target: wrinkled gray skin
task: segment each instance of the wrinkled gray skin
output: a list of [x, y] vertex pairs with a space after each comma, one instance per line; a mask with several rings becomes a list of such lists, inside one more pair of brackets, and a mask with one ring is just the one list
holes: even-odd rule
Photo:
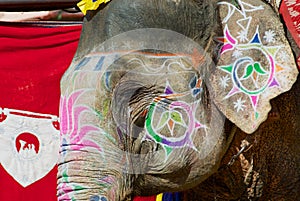
[[[275, 99], [272, 103], [279, 112], [281, 116], [280, 120], [266, 121], [248, 140], [255, 145], [246, 155], [248, 162], [254, 157], [255, 172], [259, 172], [261, 181], [260, 183], [251, 178], [249, 183], [242, 181], [246, 177], [241, 168], [240, 161], [235, 162], [230, 168], [226, 165], [239, 148], [241, 140], [246, 139], [246, 134], [239, 130], [230, 121], [226, 120], [224, 126], [224, 132], [218, 136], [217, 142], [209, 155], [201, 159], [197, 158], [197, 154], [194, 150], [186, 149], [174, 153], [165, 164], [158, 158], [165, 152], [152, 142], [145, 142], [141, 143], [130, 135], [124, 135], [124, 140], [118, 142], [123, 144], [115, 144], [107, 142], [103, 150], [109, 150], [107, 155], [111, 154], [110, 166], [117, 166], [121, 163], [119, 156], [114, 156], [114, 149], [118, 149], [131, 153], [142, 153], [149, 157], [148, 164], [141, 164], [141, 166], [148, 167], [150, 171], [144, 174], [128, 174], [114, 170], [95, 168], [93, 164], [102, 162], [92, 157], [91, 165], [86, 167], [86, 170], [79, 170], [67, 175], [80, 185], [88, 185], [97, 179], [107, 175], [113, 176], [114, 181], [110, 183], [110, 187], [103, 189], [101, 187], [75, 191], [79, 200], [88, 200], [97, 195], [103, 196], [110, 200], [131, 200], [133, 195], [151, 195], [168, 191], [182, 191], [201, 185], [185, 193], [190, 197], [186, 200], [240, 199], [258, 198], [263, 195], [264, 200], [274, 198], [286, 198], [286, 200], [297, 200], [297, 191], [291, 189], [299, 187], [299, 153], [296, 144], [299, 143], [299, 131], [300, 111], [299, 100], [293, 98], [300, 95], [299, 80], [291, 91]], [[146, 1], [142, 0], [114, 0], [99, 11], [89, 13], [88, 19], [84, 23], [78, 50], [74, 59], [74, 63], [107, 39], [127, 31], [142, 28], [161, 28], [175, 31], [191, 38], [201, 46], [214, 58], [215, 45], [210, 41], [211, 37], [222, 33], [218, 16], [216, 2], [211, 0], [198, 1], [194, 0], [181, 1], [177, 6], [173, 1], [161, 0]], [[69, 163], [71, 167], [76, 167], [76, 160], [68, 160], [59, 165], [58, 183], [63, 183], [61, 179], [65, 163]], [[123, 89], [119, 82], [123, 76], [118, 74], [112, 84], [115, 88]], [[159, 88], [145, 102], [144, 108], [156, 95], [162, 93]], [[146, 89], [136, 94], [140, 97], [151, 92]], [[279, 107], [282, 101], [290, 103], [284, 108]], [[175, 160], [179, 154], [184, 157], [180, 160]], [[188, 81], [182, 80], [182, 85], [188, 85]], [[285, 177], [291, 179], [291, 183], [285, 182]], [[124, 85], [124, 89], [130, 89], [130, 85]], [[112, 93], [112, 97], [117, 93], [117, 89]], [[108, 116], [108, 121], [112, 121], [112, 116]], [[160, 160], [158, 164], [150, 161]], [[249, 173], [254, 173], [248, 166]], [[233, 134], [236, 134], [231, 145]], [[116, 139], [118, 134], [112, 134]], [[155, 155], [148, 154], [155, 151]], [[203, 98], [207, 98], [204, 92]], [[116, 131], [116, 127], [110, 129]], [[225, 117], [221, 115], [220, 120]], [[136, 90], [133, 85], [132, 90]], [[255, 191], [251, 194], [251, 189]], [[208, 101], [208, 105], [212, 104]], [[287, 197], [283, 196], [287, 193]]]

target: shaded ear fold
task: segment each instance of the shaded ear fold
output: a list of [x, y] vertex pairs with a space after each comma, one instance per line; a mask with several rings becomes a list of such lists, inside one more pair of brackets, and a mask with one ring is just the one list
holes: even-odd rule
[[221, 45], [220, 56], [216, 70], [212, 77], [212, 85], [214, 101], [219, 108], [225, 115], [230, 120], [234, 123], [246, 133], [252, 133], [258, 128], [261, 123], [267, 119], [268, 113], [271, 109], [270, 100], [282, 93], [289, 90], [297, 78], [298, 72], [292, 52], [285, 36], [284, 29], [278, 17], [269, 5], [265, 4], [260, 0], [238, 0], [238, 6], [225, 2], [219, 2], [219, 9], [223, 30], [223, 36], [217, 38]]

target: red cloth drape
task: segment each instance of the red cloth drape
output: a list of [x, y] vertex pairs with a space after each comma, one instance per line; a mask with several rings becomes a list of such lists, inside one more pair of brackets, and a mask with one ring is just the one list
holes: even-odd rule
[[285, 22], [285, 23], [298, 46], [300, 47], [300, 0], [291, 1], [283, 0], [282, 1], [280, 8], [280, 14], [282, 15]]
[[[0, 149], [1, 153], [0, 160], [0, 201], [52, 201], [57, 200], [56, 195], [56, 186], [57, 166], [53, 162], [59, 153], [52, 153], [59, 145], [54, 144], [59, 137], [58, 132], [57, 118], [59, 109], [60, 89], [60, 80], [63, 74], [70, 64], [76, 50], [80, 36], [81, 24], [64, 26], [45, 25], [41, 26], [25, 24], [0, 24], [0, 124]], [[47, 136], [48, 132], [51, 137]], [[37, 171], [40, 175], [36, 175]]]
[[[281, 14], [286, 25], [295, 41], [299, 48], [300, 48], [300, 0], [289, 1], [287, 0], [282, 0], [282, 2], [280, 6], [280, 14]], [[297, 56], [297, 61], [298, 67], [300, 70], [300, 55], [295, 55]]]
[[156, 201], [156, 196], [151, 196], [143, 197], [137, 196], [135, 197], [134, 197], [133, 201]]

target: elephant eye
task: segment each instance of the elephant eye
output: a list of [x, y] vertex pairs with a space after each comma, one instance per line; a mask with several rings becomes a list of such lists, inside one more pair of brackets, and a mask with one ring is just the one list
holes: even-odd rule
[[137, 89], [131, 97], [130, 96], [129, 106], [131, 109], [130, 114], [130, 118], [133, 123], [137, 126], [142, 127], [144, 127], [145, 118], [147, 117], [148, 110], [149, 106], [153, 100], [154, 99], [158, 96], [159, 92], [155, 87], [154, 85], [150, 86], [143, 86]]

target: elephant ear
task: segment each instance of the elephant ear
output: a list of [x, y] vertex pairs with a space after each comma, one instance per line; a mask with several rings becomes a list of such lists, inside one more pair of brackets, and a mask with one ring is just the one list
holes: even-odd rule
[[219, 11], [222, 22], [223, 32], [223, 36], [215, 39], [221, 44], [219, 60], [211, 79], [212, 81], [213, 96], [216, 104], [226, 117], [234, 123], [246, 133], [252, 133], [258, 128], [261, 123], [267, 119], [268, 113], [271, 109], [270, 100], [282, 93], [289, 90], [297, 78], [298, 71], [294, 59], [292, 52], [285, 36], [284, 29], [278, 17], [269, 5], [265, 4], [260, 0], [238, 0], [238, 5], [234, 5], [226, 2], [219, 2]]

